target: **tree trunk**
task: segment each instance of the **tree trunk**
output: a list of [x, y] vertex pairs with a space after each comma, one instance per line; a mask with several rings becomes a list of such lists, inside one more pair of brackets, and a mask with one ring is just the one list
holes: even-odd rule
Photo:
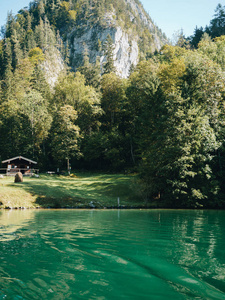
[[135, 165], [135, 157], [133, 151], [133, 146], [132, 137], [130, 140], [130, 144], [131, 150], [130, 148], [131, 153], [131, 157], [134, 165]]
[[68, 173], [70, 176], [70, 167], [69, 158], [67, 158], [67, 167]]

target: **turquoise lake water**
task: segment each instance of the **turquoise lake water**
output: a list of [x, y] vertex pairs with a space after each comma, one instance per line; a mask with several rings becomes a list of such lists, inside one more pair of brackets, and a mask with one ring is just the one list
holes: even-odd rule
[[3, 209], [0, 213], [0, 299], [18, 300], [23, 299], [125, 299], [172, 299], [225, 299], [225, 211], [153, 210], [19, 210], [4, 211]]

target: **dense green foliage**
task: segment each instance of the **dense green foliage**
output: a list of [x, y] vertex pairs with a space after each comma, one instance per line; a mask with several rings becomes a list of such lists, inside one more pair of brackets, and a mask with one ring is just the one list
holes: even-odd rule
[[142, 128], [140, 132], [141, 158], [142, 156], [141, 172], [145, 186], [146, 194], [157, 199], [167, 199], [171, 205], [190, 207], [194, 206], [198, 207], [210, 205], [219, 205], [224, 197], [222, 181], [223, 167], [220, 154], [222, 150], [224, 129], [224, 76], [219, 65], [215, 64], [199, 52], [186, 51], [177, 56], [175, 51], [180, 49], [165, 47], [162, 52], [164, 62], [160, 64], [149, 62], [152, 66], [141, 65], [138, 74], [138, 93], [143, 102], [143, 110], [140, 116], [142, 123]]
[[[169, 206], [180, 207], [225, 207], [224, 171], [225, 165], [224, 129], [225, 121], [225, 95], [224, 60], [225, 36], [220, 36], [213, 40], [208, 35], [204, 35], [195, 51], [182, 46], [164, 46], [159, 53], [140, 61], [128, 79], [121, 79], [116, 75], [113, 63], [112, 50], [113, 46], [111, 36], [107, 37], [106, 43], [102, 47], [108, 59], [102, 71], [98, 59], [95, 64], [89, 62], [89, 52], [84, 53], [83, 62], [75, 73], [67, 67], [62, 71], [54, 85], [49, 85], [46, 80], [45, 67], [49, 53], [58, 53], [69, 65], [68, 44], [63, 42], [67, 31], [72, 26], [82, 29], [87, 19], [91, 22], [104, 22], [100, 18], [104, 4], [107, 9], [111, 10], [112, 1], [96, 1], [93, 11], [90, 1], [32, 1], [29, 10], [22, 10], [14, 19], [10, 14], [0, 43], [1, 77], [0, 102], [0, 160], [19, 155], [23, 155], [38, 160], [41, 170], [62, 168], [66, 168], [66, 163], [70, 161], [72, 168], [84, 168], [89, 170], [122, 171], [137, 171], [140, 175], [140, 186], [144, 199]], [[112, 2], [122, 16], [124, 8], [119, 0]]]

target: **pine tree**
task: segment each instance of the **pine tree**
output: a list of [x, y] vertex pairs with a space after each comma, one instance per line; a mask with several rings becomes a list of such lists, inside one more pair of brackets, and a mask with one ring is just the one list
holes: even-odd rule
[[101, 57], [97, 56], [95, 64], [94, 63], [93, 68], [92, 77], [90, 81], [90, 86], [91, 84], [94, 88], [98, 89], [100, 88], [101, 76], [101, 67], [100, 58]]
[[218, 4], [217, 9], [216, 7], [214, 18], [211, 20], [209, 28], [211, 33], [212, 38], [220, 36], [225, 34], [225, 7], [224, 7], [220, 4]]
[[38, 7], [39, 11], [39, 16], [42, 17], [43, 17], [45, 13], [45, 9], [44, 5], [43, 0], [40, 0]]
[[190, 41], [191, 45], [195, 48], [197, 48], [198, 45], [204, 33], [203, 27], [198, 28], [196, 25], [196, 28], [195, 28], [193, 36], [191, 36]]
[[106, 63], [104, 65], [104, 74], [106, 74], [110, 73], [115, 72], [114, 59], [114, 46], [112, 38], [108, 33], [107, 38], [104, 44], [104, 54], [106, 59]]
[[86, 49], [85, 48], [83, 59], [83, 64], [82, 66], [78, 68], [78, 71], [85, 76], [86, 82], [86, 84], [90, 85], [97, 89], [100, 87], [101, 75], [101, 71], [100, 58], [98, 57], [97, 56], [95, 64], [90, 63], [89, 58], [88, 50]]
[[4, 65], [3, 69], [5, 74], [8, 72], [12, 72], [12, 59], [13, 61], [12, 54], [12, 45], [10, 39], [11, 38], [7, 38], [4, 40], [3, 55], [3, 59]]
[[24, 53], [25, 55], [32, 49], [36, 47], [35, 35], [33, 31], [34, 30], [28, 30], [26, 33], [26, 35], [24, 41]]
[[44, 23], [42, 19], [40, 17], [39, 24], [40, 25], [36, 26], [35, 31], [35, 38], [38, 48], [39, 46], [42, 50], [44, 49], [45, 41], [45, 32]]
[[12, 11], [8, 13], [7, 18], [5, 33], [5, 37], [8, 38], [12, 36], [10, 35], [12, 35], [15, 23], [15, 18], [13, 16]]
[[27, 14], [27, 31], [31, 30], [32, 28], [32, 18], [29, 12]]
[[68, 40], [66, 41], [66, 45], [64, 49], [64, 60], [67, 65], [69, 65], [70, 57], [70, 52]]
[[90, 80], [92, 79], [92, 65], [89, 60], [89, 55], [88, 50], [86, 47], [83, 54], [83, 62], [82, 67], [81, 65], [78, 69], [79, 72], [85, 76], [86, 82], [88, 84], [90, 84]]
[[20, 62], [23, 57], [23, 54], [22, 49], [21, 49], [19, 40], [18, 39], [17, 32], [14, 28], [13, 33], [11, 38], [12, 42], [13, 53], [12, 58], [12, 65], [14, 70], [16, 67]]
[[0, 43], [0, 81], [3, 77], [4, 68], [3, 61], [4, 63], [3, 56], [3, 40], [1, 40]]

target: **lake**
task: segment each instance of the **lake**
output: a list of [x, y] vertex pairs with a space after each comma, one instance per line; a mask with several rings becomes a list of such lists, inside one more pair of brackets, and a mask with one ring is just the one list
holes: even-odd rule
[[173, 299], [225, 299], [225, 211], [180, 210], [13, 210], [0, 210], [0, 299], [18, 300], [23, 299], [125, 299]]

